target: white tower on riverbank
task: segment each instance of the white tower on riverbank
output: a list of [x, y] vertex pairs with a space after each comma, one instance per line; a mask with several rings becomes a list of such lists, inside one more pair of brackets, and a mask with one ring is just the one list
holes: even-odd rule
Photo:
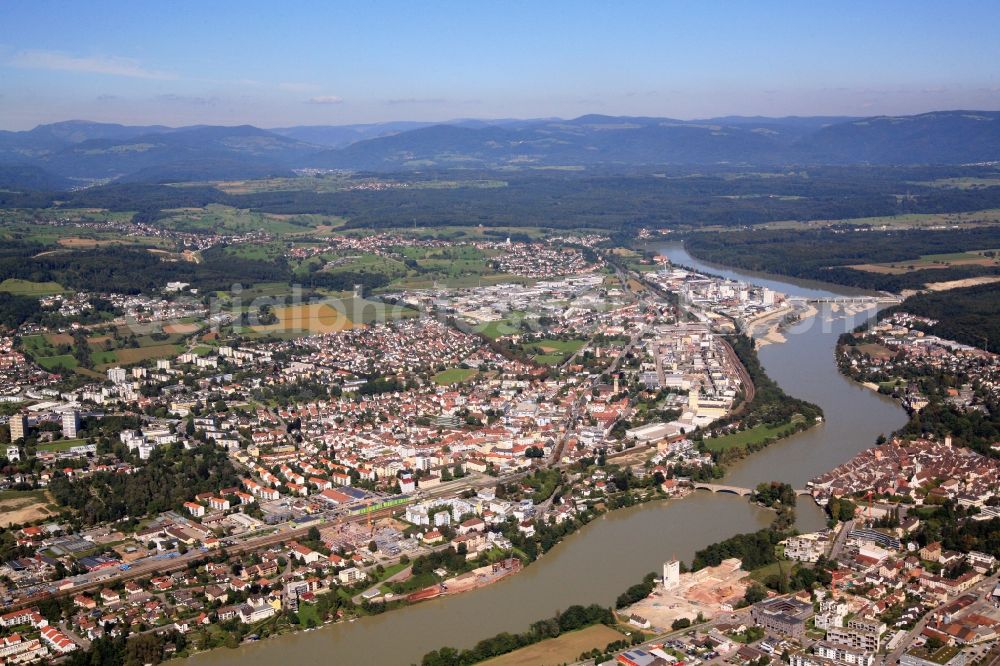
[[664, 589], [670, 590], [675, 588], [679, 585], [680, 565], [679, 561], [675, 559], [672, 559], [664, 563], [663, 568], [663, 581]]

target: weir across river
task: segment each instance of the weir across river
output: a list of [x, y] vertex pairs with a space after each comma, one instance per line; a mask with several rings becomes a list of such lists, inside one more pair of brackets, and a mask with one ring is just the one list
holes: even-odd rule
[[820, 297], [794, 297], [787, 298], [788, 302], [809, 303], [850, 304], [883, 305], [897, 304], [902, 302], [902, 297], [890, 294], [876, 296], [842, 296]]

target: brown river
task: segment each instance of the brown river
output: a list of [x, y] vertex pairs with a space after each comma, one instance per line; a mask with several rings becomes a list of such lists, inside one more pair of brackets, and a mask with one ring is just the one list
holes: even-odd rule
[[[767, 525], [774, 515], [736, 496], [701, 491], [679, 500], [652, 503], [607, 514], [568, 539], [520, 573], [492, 586], [452, 597], [441, 598], [372, 617], [273, 638], [231, 650], [220, 649], [187, 659], [189, 666], [233, 666], [251, 664], [285, 664], [299, 666], [342, 664], [405, 665], [417, 663], [426, 652], [444, 645], [463, 648], [502, 631], [520, 632], [532, 622], [573, 604], [612, 604], [617, 595], [651, 571], [659, 571], [663, 561], [675, 556], [689, 561], [696, 550], [736, 533], [752, 531]], [[904, 424], [907, 416], [895, 403], [841, 377], [834, 361], [834, 348], [838, 335], [863, 322], [872, 310], [851, 319], [823, 304], [818, 315], [786, 330], [786, 342], [762, 347], [759, 354], [766, 371], [789, 393], [822, 406], [825, 423], [775, 444], [731, 467], [724, 483], [751, 487], [766, 480], [780, 479], [800, 488], [811, 478], [871, 446], [879, 433], [888, 433]], [[834, 287], [730, 270], [696, 261], [677, 243], [657, 248], [676, 263], [766, 286], [792, 296], [825, 297], [856, 293]], [[797, 508], [799, 530], [817, 530], [825, 524], [821, 510], [804, 497]]]

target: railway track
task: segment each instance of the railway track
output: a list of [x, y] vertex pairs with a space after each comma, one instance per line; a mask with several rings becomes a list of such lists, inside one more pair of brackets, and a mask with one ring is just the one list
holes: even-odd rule
[[[174, 558], [140, 563], [125, 571], [118, 569], [111, 570], [109, 577], [100, 577], [60, 590], [40, 593], [19, 599], [5, 607], [6, 612], [33, 606], [46, 599], [56, 599], [84, 592], [98, 590], [120, 581], [129, 581], [146, 576], [170, 574], [188, 568], [192, 563], [211, 556], [211, 552], [193, 551]], [[343, 525], [381, 519], [403, 510], [410, 503], [448, 495], [457, 495], [463, 491], [497, 483], [513, 481], [524, 477], [528, 472], [520, 472], [500, 478], [473, 478], [464, 483], [439, 489], [411, 497], [405, 502], [373, 511], [340, 517], [330, 521], [324, 521], [320, 527]], [[312, 525], [274, 533], [240, 542], [224, 548], [225, 552], [231, 555], [239, 555], [307, 536]]]
[[[188, 568], [191, 563], [211, 556], [210, 552], [196, 551], [167, 560], [157, 561], [135, 565], [126, 571], [116, 569], [109, 578], [99, 578], [62, 590], [41, 593], [20, 599], [7, 606], [6, 610], [11, 611], [33, 606], [44, 600], [53, 599], [104, 588], [116, 582], [132, 580], [150, 575], [161, 575], [173, 573]], [[224, 548], [231, 555], [238, 555], [306, 536], [311, 526], [282, 531], [253, 539]], [[401, 509], [406, 504], [402, 504], [366, 513], [341, 518], [327, 524], [338, 525], [366, 521], [391, 516], [393, 512]]]

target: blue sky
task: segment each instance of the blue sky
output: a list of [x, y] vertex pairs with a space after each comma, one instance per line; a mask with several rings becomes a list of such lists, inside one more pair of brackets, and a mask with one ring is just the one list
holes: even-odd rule
[[586, 113], [649, 115], [689, 118], [728, 115], [902, 114], [949, 108], [1000, 109], [1000, 2], [792, 1], [529, 2], [474, 0], [459, 2], [185, 2], [64, 2], [0, 0], [0, 129], [26, 129], [40, 123], [76, 118], [135, 124], [253, 124], [267, 127], [300, 124], [335, 124], [410, 119], [576, 116]]

